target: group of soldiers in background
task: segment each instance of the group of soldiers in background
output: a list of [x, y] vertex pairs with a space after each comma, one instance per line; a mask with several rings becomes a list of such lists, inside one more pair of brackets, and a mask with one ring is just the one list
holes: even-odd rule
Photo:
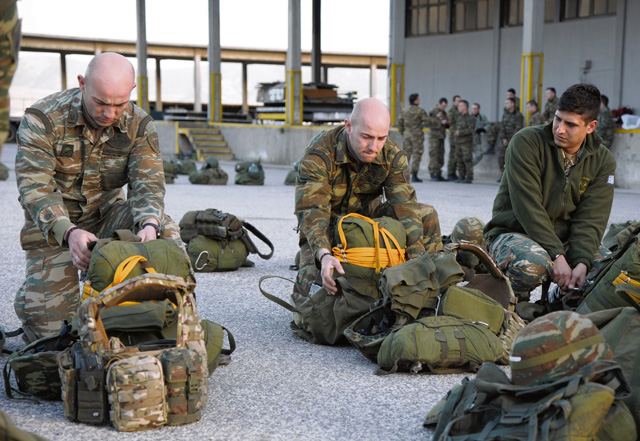
[[[415, 183], [423, 182], [418, 176], [420, 164], [424, 150], [424, 140], [423, 127], [429, 127], [429, 172], [431, 182], [448, 181], [471, 184], [474, 178], [474, 166], [479, 163], [484, 155], [496, 153], [496, 141], [498, 141], [497, 153], [501, 175], [504, 170], [506, 149], [513, 135], [524, 127], [524, 117], [520, 110], [520, 101], [514, 89], [510, 88], [507, 92], [503, 114], [500, 122], [491, 123], [480, 111], [481, 105], [475, 102], [469, 109], [469, 102], [455, 94], [451, 107], [447, 110], [448, 100], [443, 97], [429, 113], [420, 107], [420, 96], [416, 93], [409, 95], [409, 105], [403, 109], [397, 123], [397, 127], [403, 138], [403, 147], [410, 161], [411, 181]], [[547, 101], [541, 113], [537, 100], [530, 100], [525, 104], [529, 115], [528, 126], [547, 124], [553, 120], [559, 101], [554, 87], [548, 87], [545, 92]], [[598, 120], [597, 131], [606, 146], [610, 148], [613, 137], [614, 123], [608, 106], [608, 97], [602, 94], [601, 110]], [[450, 145], [446, 179], [442, 174], [445, 151], [445, 139], [448, 128]], [[483, 132], [488, 143], [488, 148], [483, 148]]]

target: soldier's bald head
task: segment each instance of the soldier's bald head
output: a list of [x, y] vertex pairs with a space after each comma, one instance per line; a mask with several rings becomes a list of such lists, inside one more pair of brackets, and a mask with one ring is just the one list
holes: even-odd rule
[[357, 125], [366, 121], [366, 125], [386, 126], [387, 131], [390, 125], [390, 115], [389, 110], [384, 103], [374, 98], [366, 98], [356, 103], [349, 119], [352, 125]]
[[90, 62], [86, 69], [84, 77], [88, 84], [100, 82], [108, 88], [128, 88], [130, 92], [135, 86], [135, 71], [130, 61], [122, 55], [111, 52], [105, 52], [94, 57]]

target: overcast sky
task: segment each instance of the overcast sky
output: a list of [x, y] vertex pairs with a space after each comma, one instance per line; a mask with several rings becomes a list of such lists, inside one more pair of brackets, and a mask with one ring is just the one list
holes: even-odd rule
[[[136, 40], [136, 0], [20, 0], [18, 6], [20, 15], [23, 19], [23, 32], [30, 33], [128, 40]], [[322, 0], [322, 51], [334, 52], [386, 54], [388, 50], [390, 0]], [[223, 47], [241, 47], [267, 49], [285, 49], [287, 45], [288, 19], [288, 0], [220, 0], [221, 25], [221, 43]], [[208, 0], [146, 0], [147, 41], [161, 43], [208, 44]], [[311, 0], [301, 0], [302, 50], [311, 50]]]

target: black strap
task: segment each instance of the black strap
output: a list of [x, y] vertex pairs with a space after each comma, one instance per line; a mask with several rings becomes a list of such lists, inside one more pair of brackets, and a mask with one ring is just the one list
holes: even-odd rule
[[[244, 221], [242, 226], [252, 233], [257, 237], [269, 247], [271, 251], [267, 254], [263, 254], [259, 252], [259, 251], [248, 235], [246, 234], [241, 238], [251, 253], [258, 254], [261, 258], [266, 260], [270, 259], [273, 255], [274, 251], [274, 247], [270, 240], [262, 233], [258, 229], [248, 222]], [[245, 237], [249, 243], [245, 242]]]
[[226, 331], [228, 337], [229, 345], [229, 349], [221, 348], [221, 353], [225, 355], [230, 355], [235, 351], [236, 347], [235, 339], [234, 338], [232, 334], [226, 327], [222, 326], [223, 331]]
[[295, 283], [295, 282], [289, 279], [279, 276], [269, 275], [265, 275], [267, 276], [262, 276], [259, 280], [259, 287], [260, 291], [265, 297], [274, 302], [278, 304], [288, 310], [294, 313], [300, 313], [294, 306], [290, 304], [278, 297], [274, 295], [267, 293], [261, 286], [263, 281], [269, 279], [273, 278], [277, 278], [288, 281], [288, 282]]

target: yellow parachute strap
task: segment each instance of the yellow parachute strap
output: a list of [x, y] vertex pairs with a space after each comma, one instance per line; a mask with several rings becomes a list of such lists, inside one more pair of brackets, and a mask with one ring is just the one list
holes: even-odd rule
[[[380, 228], [380, 224], [369, 218], [356, 213], [352, 213], [342, 217], [339, 221], [338, 226], [339, 237], [344, 249], [337, 247], [332, 248], [333, 255], [341, 262], [345, 262], [363, 267], [375, 269], [378, 275], [382, 267], [384, 268], [405, 262], [405, 250], [401, 248], [395, 237], [386, 228]], [[342, 225], [343, 220], [348, 217], [354, 217], [364, 220], [373, 226], [374, 242], [374, 248], [366, 247], [348, 248]], [[385, 245], [385, 249], [380, 249], [379, 238], [381, 234]], [[395, 245], [395, 249], [391, 248], [390, 240]]]
[[[113, 282], [104, 289], [103, 291], [99, 292], [91, 287], [87, 282], [83, 288], [82, 301], [89, 297], [96, 297], [103, 292], [112, 287], [124, 281], [126, 278], [139, 262], [147, 262], [146, 258], [140, 255], [130, 256], [119, 264], [114, 275]], [[155, 269], [151, 267], [143, 267], [147, 273], [157, 273]], [[136, 302], [129, 303], [124, 301], [121, 305], [136, 304]]]
[[[612, 282], [614, 286], [623, 283], [628, 283], [636, 287], [640, 288], [640, 281], [635, 280], [630, 277], [627, 273], [621, 272], [613, 282]], [[626, 292], [635, 302], [640, 304], [640, 297], [632, 292]]]

